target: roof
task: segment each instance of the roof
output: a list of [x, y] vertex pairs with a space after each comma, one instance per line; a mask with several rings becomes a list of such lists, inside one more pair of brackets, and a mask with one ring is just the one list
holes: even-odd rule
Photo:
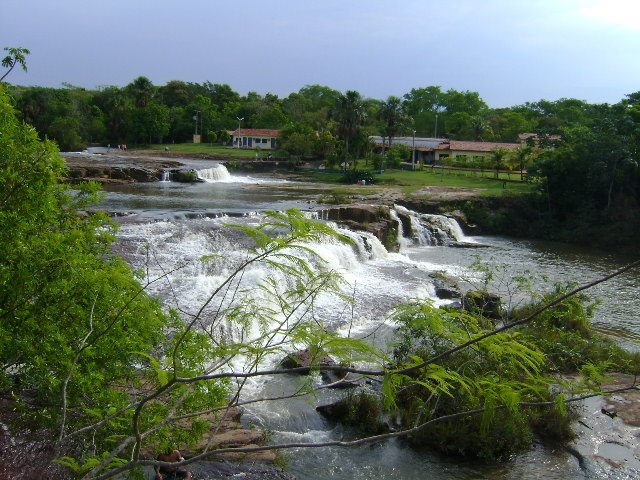
[[491, 152], [499, 148], [502, 148], [508, 150], [515, 150], [521, 146], [521, 144], [517, 143], [487, 142], [466, 141], [450, 140], [438, 145], [437, 149], [440, 150], [461, 151], [480, 152]]
[[[429, 152], [436, 150], [464, 151], [477, 152], [491, 152], [498, 148], [503, 148], [509, 150], [514, 150], [522, 145], [517, 143], [484, 142], [451, 140], [440, 138], [410, 137], [394, 137], [391, 144], [401, 144], [405, 145], [418, 151]], [[370, 136], [370, 138], [377, 146], [382, 146], [382, 136]]]
[[[411, 148], [415, 145], [416, 150], [423, 151], [431, 151], [437, 147], [440, 144], [447, 140], [443, 139], [420, 137], [407, 137], [402, 136], [398, 137], [394, 137], [391, 144], [402, 144]], [[382, 146], [382, 136], [370, 136], [369, 139], [377, 145]], [[388, 142], [388, 138], [385, 137], [385, 141]]]
[[[240, 128], [240, 136], [247, 136], [270, 137], [280, 137], [280, 130], [274, 129], [260, 129], [244, 128]], [[233, 136], [238, 134], [238, 128], [233, 130], [228, 130], [228, 133]]]

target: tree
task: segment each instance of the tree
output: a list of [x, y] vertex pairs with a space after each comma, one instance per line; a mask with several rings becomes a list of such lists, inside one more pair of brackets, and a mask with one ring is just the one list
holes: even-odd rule
[[114, 86], [109, 86], [96, 93], [94, 98], [94, 102], [104, 113], [104, 119], [107, 132], [108, 143], [114, 144], [125, 143], [128, 135], [129, 117], [133, 109], [132, 100], [125, 94], [124, 90]]
[[293, 132], [280, 142], [280, 149], [281, 149], [296, 157], [300, 157], [311, 154], [313, 150], [315, 135], [314, 133]]
[[[0, 192], [0, 365], [0, 388], [13, 390], [17, 394], [15, 408], [17, 416], [34, 428], [46, 428], [60, 436], [86, 422], [90, 411], [106, 412], [109, 404], [116, 408], [128, 403], [127, 395], [117, 386], [136, 377], [140, 358], [136, 352], [148, 352], [159, 346], [163, 340], [162, 332], [170, 323], [170, 318], [161, 311], [157, 302], [144, 295], [131, 270], [121, 259], [109, 253], [113, 227], [103, 214], [80, 215], [97, 196], [97, 185], [80, 185], [73, 196], [61, 180], [68, 172], [53, 142], [40, 142], [33, 128], [17, 121], [6, 94], [0, 89]], [[30, 396], [21, 395], [25, 391], [32, 391]]]
[[515, 150], [513, 157], [514, 161], [517, 165], [520, 171], [520, 179], [524, 181], [524, 171], [527, 165], [529, 165], [531, 161], [533, 155], [533, 151], [531, 147], [527, 145], [522, 145]]
[[150, 80], [144, 76], [138, 77], [124, 89], [131, 95], [135, 106], [139, 108], [144, 108], [150, 103], [155, 94], [155, 88]]
[[341, 94], [337, 99], [332, 111], [332, 117], [336, 120], [338, 132], [343, 139], [345, 144], [344, 153], [344, 168], [345, 170], [348, 162], [349, 148], [349, 143], [359, 132], [366, 119], [365, 104], [359, 92], [350, 90], [343, 94]]
[[30, 52], [28, 49], [20, 47], [6, 47], [3, 49], [9, 53], [2, 59], [1, 63], [2, 67], [9, 69], [0, 78], [0, 83], [5, 79], [14, 68], [16, 65], [20, 65], [23, 71], [27, 72], [26, 57]]
[[153, 102], [143, 108], [135, 108], [131, 114], [130, 119], [129, 133], [136, 143], [146, 143], [151, 144], [155, 138], [159, 143], [162, 143], [162, 139], [168, 134], [170, 126], [169, 119], [169, 109], [164, 105]]
[[491, 153], [491, 164], [495, 172], [495, 178], [497, 179], [499, 176], [499, 172], [506, 167], [506, 159], [509, 153], [506, 149], [502, 148], [495, 148]]
[[82, 150], [86, 147], [79, 133], [80, 126], [77, 119], [69, 116], [56, 118], [51, 124], [49, 128], [49, 134], [50, 138], [58, 143], [59, 148], [63, 151], [77, 151]]
[[[409, 121], [409, 117], [406, 115], [403, 102], [399, 97], [394, 96], [390, 96], [380, 107], [378, 111], [378, 117], [383, 121], [383, 137], [387, 135], [389, 148], [391, 148], [393, 138], [405, 128]], [[383, 155], [384, 153], [384, 141], [383, 143]]]

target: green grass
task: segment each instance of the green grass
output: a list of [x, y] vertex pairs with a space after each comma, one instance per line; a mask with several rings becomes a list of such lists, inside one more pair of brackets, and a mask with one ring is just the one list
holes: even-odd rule
[[514, 193], [526, 193], [532, 191], [533, 187], [531, 184], [516, 182], [504, 182], [502, 178], [498, 179], [469, 175], [469, 171], [462, 174], [458, 172], [450, 173], [443, 171], [426, 169], [421, 171], [387, 170], [376, 177], [378, 183], [403, 187], [404, 193], [411, 193], [425, 186], [436, 186], [466, 188], [483, 189], [483, 194], [490, 195], [500, 195], [505, 192]]
[[[239, 149], [226, 146], [216, 145], [211, 145], [207, 143], [194, 144], [192, 143], [183, 143], [179, 144], [155, 144], [148, 147], [152, 150], [164, 151], [167, 146], [170, 152], [184, 153], [189, 154], [198, 154], [221, 155], [232, 157], [255, 158], [256, 154], [256, 150]], [[266, 156], [265, 151], [261, 152], [261, 156]]]
[[[527, 193], [532, 191], [534, 186], [530, 184], [517, 182], [505, 182], [501, 179], [490, 178], [471, 175], [467, 172], [461, 173], [457, 171], [432, 171], [428, 168], [420, 171], [396, 170], [387, 170], [383, 173], [375, 175], [376, 186], [400, 187], [405, 194], [410, 194], [427, 186], [480, 189], [479, 195], [501, 195], [505, 193]], [[305, 173], [313, 180], [325, 183], [342, 183], [343, 173], [333, 172], [324, 173], [317, 171], [309, 171]]]

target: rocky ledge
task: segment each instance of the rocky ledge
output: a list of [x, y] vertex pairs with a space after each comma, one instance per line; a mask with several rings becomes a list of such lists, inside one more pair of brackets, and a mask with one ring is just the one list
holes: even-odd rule
[[[240, 477], [246, 480], [296, 480], [293, 476], [289, 475], [276, 465], [277, 453], [271, 449], [251, 453], [233, 452], [212, 455], [209, 460], [201, 460], [188, 466], [195, 478], [212, 478]], [[220, 449], [257, 447], [266, 443], [266, 435], [263, 430], [244, 427], [241, 423], [241, 410], [236, 407], [231, 407], [221, 412], [208, 415], [211, 427], [198, 444], [191, 448], [187, 447], [180, 448], [182, 455], [187, 459], [207, 451], [213, 452]], [[154, 452], [146, 451], [143, 455], [149, 459], [155, 458]], [[152, 475], [153, 469], [147, 467], [146, 472]], [[183, 427], [190, 428], [186, 422]]]
[[370, 233], [377, 237], [389, 251], [398, 251], [397, 237], [399, 225], [397, 220], [391, 218], [390, 208], [387, 206], [362, 204], [353, 204], [351, 205], [339, 206], [328, 209], [328, 219], [348, 228], [359, 231], [365, 231]]

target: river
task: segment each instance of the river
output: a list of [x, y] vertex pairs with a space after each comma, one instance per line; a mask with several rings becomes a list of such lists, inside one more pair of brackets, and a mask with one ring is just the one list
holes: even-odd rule
[[[120, 251], [133, 266], [149, 270], [151, 277], [181, 265], [169, 283], [155, 284], [151, 293], [159, 295], [167, 305], [189, 313], [201, 305], [208, 294], [229, 272], [233, 262], [247, 257], [246, 245], [225, 223], [258, 224], [265, 210], [301, 209], [320, 219], [326, 206], [314, 202], [316, 196], [278, 180], [222, 175], [215, 171], [216, 178], [197, 184], [162, 182], [150, 184], [108, 185], [103, 209], [120, 214]], [[556, 281], [589, 282], [620, 267], [632, 259], [623, 256], [553, 243], [496, 237], [465, 237], [459, 232], [449, 232], [452, 242], [475, 243], [481, 248], [454, 248], [448, 245], [430, 246], [422, 234], [400, 239], [400, 253], [389, 253], [372, 235], [343, 231], [355, 241], [356, 247], [332, 243], [312, 245], [332, 268], [341, 272], [350, 285], [344, 291], [356, 298], [353, 306], [328, 298], [318, 298], [317, 313], [336, 331], [370, 337], [379, 347], [391, 341], [394, 326], [385, 319], [393, 305], [413, 297], [430, 298], [438, 304], [430, 274], [443, 270], [450, 275], [478, 282], [478, 274], [469, 267], [475, 260], [489, 266], [496, 272], [495, 288], [509, 288], [507, 278], [530, 271], [537, 289], [550, 290]], [[591, 478], [595, 473], [582, 470], [573, 456], [563, 451], [553, 451], [536, 444], [530, 451], [508, 462], [495, 465], [453, 462], [430, 453], [412, 451], [397, 440], [355, 449], [329, 448], [285, 452], [288, 470], [300, 479], [440, 479]], [[260, 403], [247, 408], [244, 420], [271, 430], [273, 442], [320, 441], [340, 438], [346, 433], [340, 428], [330, 424], [316, 413], [315, 406], [337, 399], [342, 392], [322, 390], [313, 398]], [[637, 270], [596, 287], [591, 293], [601, 300], [594, 319], [596, 327], [632, 349], [640, 339], [640, 316], [635, 304], [640, 297], [640, 274]], [[246, 398], [269, 397], [295, 391], [301, 380], [290, 376], [251, 381], [245, 391]], [[212, 271], [197, 260], [207, 254], [218, 254], [228, 259], [230, 268]], [[260, 266], [247, 272], [246, 282], [256, 282], [267, 274]], [[271, 366], [279, 360], [271, 357], [265, 366]], [[519, 301], [519, 294], [513, 294], [513, 301]], [[147, 253], [147, 245], [152, 252], [151, 260]]]

